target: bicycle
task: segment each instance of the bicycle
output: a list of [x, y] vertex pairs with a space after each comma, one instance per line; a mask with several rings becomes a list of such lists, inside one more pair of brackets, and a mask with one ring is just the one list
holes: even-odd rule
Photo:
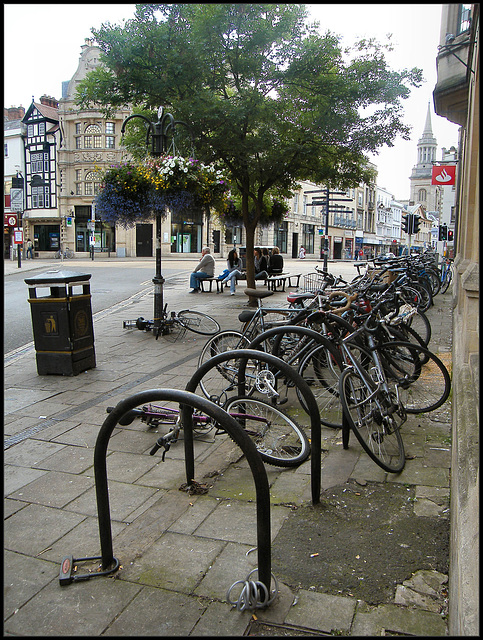
[[66, 258], [70, 259], [74, 258], [74, 252], [68, 247], [63, 251], [59, 249], [54, 255], [54, 258], [58, 259], [62, 258]]
[[[309, 441], [303, 429], [291, 418], [280, 409], [258, 398], [248, 398], [244, 396], [231, 398], [225, 403], [224, 410], [234, 418], [252, 439], [262, 459], [269, 464], [282, 467], [298, 466], [307, 459], [310, 453]], [[130, 425], [137, 417], [151, 429], [155, 429], [165, 425], [171, 427], [167, 433], [159, 437], [149, 455], [154, 455], [159, 449], [163, 448], [162, 461], [165, 462], [165, 457], [171, 446], [177, 442], [183, 427], [180, 409], [173, 406], [161, 406], [150, 403], [139, 408], [135, 408], [123, 415], [118, 424], [124, 426]], [[214, 430], [215, 436], [225, 432], [214, 419], [199, 411], [194, 411], [192, 416], [193, 426], [193, 434], [202, 438]], [[108, 414], [114, 407], [107, 407]]]
[[453, 260], [448, 258], [444, 260], [441, 264], [441, 286], [440, 290], [443, 295], [447, 291], [452, 280], [453, 274]]
[[211, 336], [215, 335], [220, 332], [221, 327], [215, 319], [208, 315], [198, 311], [184, 310], [177, 312], [171, 311], [168, 316], [166, 303], [158, 328], [153, 320], [147, 320], [142, 317], [132, 320], [123, 321], [123, 328], [128, 329], [132, 329], [136, 328], [148, 332], [154, 330], [156, 341], [160, 335], [168, 335], [176, 328], [182, 328], [183, 334], [188, 330], [197, 334]]
[[[221, 353], [247, 348], [260, 336], [275, 328], [298, 326], [312, 313], [311, 309], [293, 309], [264, 307], [262, 303], [263, 298], [273, 295], [273, 291], [261, 291], [257, 289], [245, 289], [246, 294], [257, 299], [257, 310], [245, 310], [239, 314], [239, 319], [243, 324], [241, 331], [229, 330], [222, 331], [209, 339], [202, 349], [198, 362], [199, 369], [207, 361]], [[276, 355], [292, 366], [296, 366], [301, 357], [316, 346], [312, 336], [290, 338], [288, 330], [283, 337], [283, 349], [280, 345], [280, 337], [278, 341]], [[233, 359], [225, 362], [218, 367], [219, 373], [229, 383], [228, 387], [236, 384], [238, 368], [238, 361], [235, 356]], [[252, 382], [258, 369], [258, 363], [250, 362], [247, 367], [248, 393], [253, 390]], [[208, 387], [206, 381], [201, 380], [200, 384], [202, 391], [207, 398], [211, 397], [213, 393], [212, 389]], [[258, 348], [268, 352], [272, 350], [272, 337], [267, 341], [263, 341]], [[273, 316], [284, 319], [274, 320]]]

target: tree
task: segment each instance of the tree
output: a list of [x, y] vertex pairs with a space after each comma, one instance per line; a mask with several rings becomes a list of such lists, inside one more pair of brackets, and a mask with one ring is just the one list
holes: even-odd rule
[[309, 26], [304, 5], [273, 4], [138, 4], [135, 16], [122, 27], [104, 24], [93, 33], [103, 52], [104, 67], [97, 68], [79, 85], [78, 102], [81, 106], [132, 104], [153, 110], [162, 104], [190, 126], [195, 141], [197, 156], [205, 162], [218, 161], [228, 170], [236, 192], [247, 240], [247, 284], [254, 287], [253, 253], [255, 230], [260, 221], [271, 213], [267, 197], [289, 198], [299, 179], [343, 188], [371, 178], [365, 154], [392, 143], [398, 135], [409, 140], [409, 128], [402, 123], [402, 100], [409, 96], [410, 87], [421, 84], [421, 71], [417, 69], [396, 72], [389, 69], [384, 56], [385, 47], [372, 40], [358, 42], [345, 60], [337, 37], [329, 32], [319, 36], [317, 23]]

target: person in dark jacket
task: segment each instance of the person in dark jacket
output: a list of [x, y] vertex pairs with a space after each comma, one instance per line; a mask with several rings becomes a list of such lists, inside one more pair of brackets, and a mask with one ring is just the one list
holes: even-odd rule
[[283, 268], [284, 264], [283, 257], [280, 253], [278, 247], [273, 247], [269, 265], [268, 274], [279, 274], [283, 272]]
[[254, 253], [255, 278], [255, 280], [264, 279], [268, 279], [268, 265], [265, 257], [263, 256], [260, 248], [255, 248]]

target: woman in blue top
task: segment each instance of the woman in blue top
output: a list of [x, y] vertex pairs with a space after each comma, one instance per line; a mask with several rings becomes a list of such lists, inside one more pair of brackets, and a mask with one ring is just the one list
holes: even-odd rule
[[235, 249], [232, 249], [228, 255], [227, 264], [227, 268], [229, 272], [222, 281], [223, 284], [228, 284], [230, 281], [230, 291], [231, 295], [235, 295], [236, 284], [237, 280], [242, 274], [242, 262], [240, 258], [239, 258]]

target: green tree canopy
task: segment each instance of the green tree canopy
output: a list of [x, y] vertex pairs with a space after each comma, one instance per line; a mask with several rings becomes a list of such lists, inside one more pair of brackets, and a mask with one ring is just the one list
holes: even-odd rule
[[[418, 69], [395, 71], [388, 68], [384, 47], [373, 40], [358, 42], [345, 57], [337, 36], [329, 32], [321, 36], [318, 24], [308, 24], [305, 5], [278, 4], [136, 4], [135, 17], [123, 26], [105, 24], [92, 31], [103, 53], [103, 65], [90, 73], [78, 88], [78, 105], [117, 106], [129, 104], [154, 111], [160, 104], [190, 126], [195, 142], [197, 157], [206, 162], [216, 161], [225, 166], [238, 193], [241, 214], [247, 234], [247, 256], [251, 257], [256, 226], [267, 211], [267, 195], [281, 198], [290, 196], [297, 182], [303, 179], [343, 188], [371, 179], [366, 154], [386, 145], [393, 145], [397, 135], [409, 140], [409, 129], [402, 121], [402, 100], [408, 97], [411, 86], [419, 86], [423, 77]], [[247, 262], [247, 282], [253, 287], [253, 262]]]

